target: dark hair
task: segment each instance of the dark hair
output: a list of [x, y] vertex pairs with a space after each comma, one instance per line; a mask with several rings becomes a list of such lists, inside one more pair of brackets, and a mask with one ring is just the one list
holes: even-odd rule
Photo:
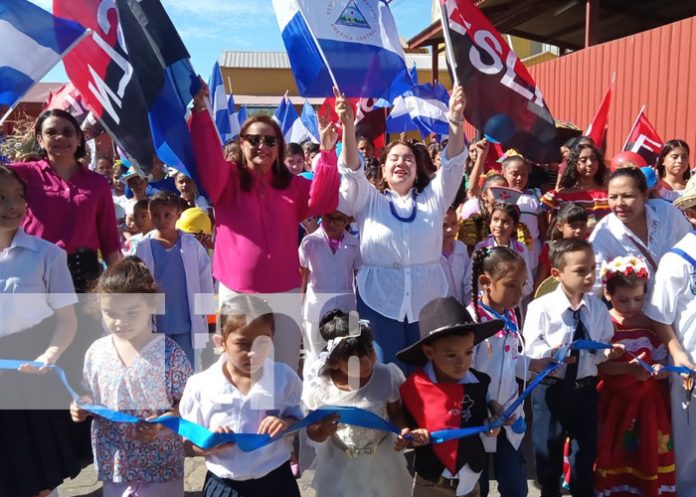
[[647, 292], [648, 278], [643, 278], [636, 275], [636, 273], [627, 274], [623, 273], [614, 273], [606, 282], [604, 285], [606, 292], [612, 296], [619, 287], [623, 287], [632, 288], [636, 286], [643, 285], [645, 291]]
[[[395, 146], [400, 145], [407, 147], [411, 151], [415, 158], [416, 164], [416, 178], [413, 186], [415, 187], [417, 192], [420, 193], [427, 187], [430, 182], [430, 174], [429, 174], [425, 163], [423, 154], [411, 143], [407, 141], [397, 140], [389, 143], [382, 152], [380, 164], [384, 165], [390, 152]], [[388, 186], [386, 181], [383, 177], [379, 186], [379, 191], [384, 191]]]
[[[259, 115], [248, 118], [242, 126], [240, 132], [240, 139], [247, 134], [249, 127], [256, 123], [261, 123], [273, 128], [277, 141], [278, 156], [276, 162], [272, 168], [272, 177], [271, 186], [275, 189], [282, 190], [288, 187], [293, 177], [292, 173], [284, 166], [285, 150], [285, 140], [281, 129], [274, 119], [268, 116], [262, 115]], [[253, 179], [252, 175], [246, 164], [246, 158], [242, 152], [240, 162], [236, 163], [239, 172], [240, 180], [240, 186], [243, 191], [248, 192], [252, 190]]]
[[[65, 110], [57, 109], [50, 109], [41, 113], [37, 119], [34, 126], [34, 134], [37, 139], [42, 133], [42, 127], [44, 122], [51, 117], [61, 118], [69, 121], [75, 130], [76, 134], [80, 136], [80, 143], [75, 152], [74, 157], [77, 161], [86, 155], [86, 144], [85, 139], [79, 124], [75, 117]], [[45, 158], [46, 156], [46, 151], [41, 148], [41, 156]]]
[[615, 170], [609, 177], [608, 183], [617, 178], [624, 177], [628, 177], [633, 179], [639, 191], [645, 195], [647, 195], [649, 190], [646, 177], [640, 169], [635, 167], [623, 167]]
[[307, 140], [309, 141], [306, 141], [302, 144], [302, 148], [305, 156], [309, 156], [310, 154], [315, 153], [315, 154], [320, 152], [320, 145], [311, 141]]
[[509, 156], [504, 159], [501, 165], [501, 169], [504, 171], [507, 166], [515, 162], [521, 162], [526, 165], [527, 163], [526, 159], [522, 156], [518, 155], [511, 155], [513, 156]]
[[239, 294], [230, 299], [223, 302], [220, 308], [217, 321], [218, 331], [223, 340], [227, 340], [230, 334], [240, 329], [259, 323], [266, 323], [274, 333], [275, 329], [275, 320], [273, 311], [267, 302], [259, 297], [248, 294]]
[[491, 210], [490, 214], [491, 218], [495, 211], [501, 211], [505, 213], [514, 220], [515, 226], [519, 225], [521, 212], [518, 206], [516, 205], [503, 202], [495, 202]]
[[503, 175], [498, 173], [494, 173], [487, 176], [485, 178], [479, 192], [479, 209], [482, 215], [487, 215], [487, 211], [485, 214], [484, 204], [485, 206], [484, 196], [488, 191], [492, 183], [496, 181], [502, 181], [508, 184], [507, 179]]
[[238, 139], [234, 139], [225, 144], [223, 151], [225, 159], [226, 160], [235, 164], [241, 164], [243, 160], [243, 156], [240, 144], [239, 145]]
[[424, 164], [429, 176], [431, 176], [437, 172], [437, 168], [434, 163], [432, 158], [426, 146], [423, 143], [419, 142], [413, 145], [420, 155], [420, 157]]
[[[664, 160], [669, 153], [676, 148], [682, 148], [686, 150], [687, 154], [690, 154], [690, 149], [688, 145], [685, 141], [678, 139], [675, 139], [665, 142], [656, 160], [655, 166], [658, 172], [659, 177], [661, 178], [665, 176]], [[685, 181], [689, 179], [691, 174], [688, 166], [682, 177]]]
[[356, 142], [358, 144], [361, 142], [367, 142], [372, 148], [374, 151], [374, 145], [371, 139], [363, 135], [357, 137]]
[[149, 199], [144, 199], [136, 202], [133, 207], [133, 213], [134, 215], [137, 211], [141, 211], [143, 210], [147, 211], [149, 209], [150, 201]]
[[178, 208], [176, 209], [181, 210], [181, 202], [180, 197], [176, 194], [172, 192], [165, 190], [160, 190], [153, 195], [149, 200], [148, 208], [151, 209], [156, 206], [173, 207]]
[[22, 186], [22, 187], [26, 192], [26, 184], [25, 182], [14, 169], [0, 163], [0, 178], [4, 178], [11, 177], [18, 181]]
[[596, 185], [601, 188], [604, 185], [607, 169], [602, 152], [592, 144], [588, 143], [578, 142], [570, 151], [567, 161], [567, 166], [564, 171], [559, 182], [561, 188], [571, 188], [577, 185], [578, 177], [577, 166], [579, 162], [580, 153], [586, 149], [592, 150], [594, 156], [598, 163], [598, 167], [593, 179]]
[[291, 142], [286, 145], [286, 149], [285, 154], [286, 156], [291, 155], [300, 155], [304, 157], [304, 151], [301, 145], [297, 144], [298, 143]]
[[588, 241], [575, 237], [555, 241], [551, 246], [550, 254], [549, 256], [552, 267], [562, 270], [565, 266], [565, 261], [564, 256], [568, 253], [583, 251], [594, 252], [591, 245]]
[[141, 259], [135, 256], [127, 256], [122, 260], [108, 267], [99, 277], [93, 290], [94, 293], [132, 293], [139, 294], [158, 293], [158, 288], [154, 278], [145, 264]]
[[479, 290], [479, 279], [481, 275], [485, 274], [493, 280], [497, 280], [510, 270], [509, 265], [515, 265], [526, 270], [526, 263], [520, 254], [508, 247], [500, 246], [489, 248], [482, 248], [475, 251], [471, 259], [472, 269], [472, 299], [476, 321], [479, 321], [480, 317], [478, 312]]
[[553, 220], [548, 229], [548, 238], [552, 240], [562, 239], [560, 231], [556, 228], [559, 224], [568, 224], [576, 222], [582, 222], [587, 223], [589, 218], [587, 211], [580, 206], [572, 202], [567, 202], [562, 204], [554, 216]]
[[[361, 331], [360, 336], [356, 337], [347, 338], [341, 341], [332, 352], [330, 356], [327, 360], [327, 364], [340, 359], [347, 359], [353, 356], [361, 357], [369, 354], [373, 352], [373, 335], [370, 326], [364, 322], [358, 322], [354, 324], [359, 326]], [[319, 331], [322, 338], [327, 342], [332, 339], [348, 336], [351, 331], [351, 320], [349, 314], [339, 309], [334, 309], [323, 316], [319, 325]]]

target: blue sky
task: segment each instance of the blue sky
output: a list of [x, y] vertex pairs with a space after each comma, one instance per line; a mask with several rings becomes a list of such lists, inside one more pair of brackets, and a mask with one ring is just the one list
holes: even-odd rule
[[[277, 23], [272, 8], [271, 0], [161, 0], [189, 50], [194, 68], [207, 80], [214, 62], [223, 50], [267, 51], [282, 51], [284, 48]], [[431, 4], [430, 0], [392, 0], [391, 6], [400, 34], [407, 39], [416, 34], [430, 24]], [[61, 62], [42, 81], [68, 81]], [[52, 0], [29, 0], [46, 9], [51, 10]]]

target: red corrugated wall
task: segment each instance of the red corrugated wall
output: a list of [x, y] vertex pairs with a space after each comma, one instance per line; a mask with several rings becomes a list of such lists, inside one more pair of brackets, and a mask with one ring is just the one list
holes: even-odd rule
[[[696, 16], [682, 21], [576, 52], [529, 68], [531, 75], [540, 87], [554, 118], [571, 121], [583, 130], [587, 127], [611, 81], [612, 73], [616, 71], [616, 83], [609, 119], [607, 158], [620, 151], [627, 135], [642, 105], [646, 105], [646, 114], [664, 141], [674, 138], [686, 139], [692, 149], [692, 157], [696, 157], [696, 64]], [[692, 165], [696, 163], [696, 158], [691, 158]]]

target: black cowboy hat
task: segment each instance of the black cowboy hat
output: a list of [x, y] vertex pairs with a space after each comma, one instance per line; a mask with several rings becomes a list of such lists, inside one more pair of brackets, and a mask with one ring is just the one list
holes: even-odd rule
[[503, 320], [494, 320], [482, 323], [478, 323], [474, 321], [464, 306], [453, 297], [433, 299], [421, 309], [419, 316], [419, 324], [420, 332], [423, 337], [419, 341], [397, 353], [396, 357], [401, 361], [407, 364], [423, 366], [428, 360], [422, 349], [422, 345], [428, 344], [439, 338], [447, 336], [474, 334], [474, 346], [493, 335], [504, 327]]

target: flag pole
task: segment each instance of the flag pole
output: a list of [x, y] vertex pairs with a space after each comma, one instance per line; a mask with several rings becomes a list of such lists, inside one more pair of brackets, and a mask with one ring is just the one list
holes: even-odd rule
[[633, 130], [636, 126], [638, 122], [646, 107], [646, 106], [647, 105], [643, 104], [632, 126], [629, 131], [629, 133], [623, 146], [622, 150], [625, 151], [629, 141], [631, 134]]
[[[36, 82], [40, 81], [51, 70], [79, 43], [87, 36], [93, 33], [91, 29], [87, 28], [73, 43], [69, 45], [67, 49], [60, 55], [60, 57], [56, 63], [48, 68], [41, 74], [37, 78]], [[6, 113], [0, 119], [0, 125], [2, 125], [9, 116], [15, 109], [22, 99], [34, 85], [34, 83], [21, 94], [17, 99], [10, 107]]]
[[[441, 18], [442, 30], [445, 42], [445, 50], [447, 59], [452, 70], [453, 81], [455, 86], [459, 85], [459, 81], [457, 73], [452, 49], [452, 45], [450, 37], [448, 22], [448, 17], [445, 3], [441, 1], [440, 5], [441, 11]], [[437, 51], [437, 47], [433, 46], [432, 49]]]
[[332, 70], [327, 58], [312, 29], [299, 2], [295, 1], [295, 5], [296, 5], [309, 32], [316, 46], [322, 60], [326, 67], [333, 84], [338, 90], [340, 93], [340, 89], [335, 76]]

